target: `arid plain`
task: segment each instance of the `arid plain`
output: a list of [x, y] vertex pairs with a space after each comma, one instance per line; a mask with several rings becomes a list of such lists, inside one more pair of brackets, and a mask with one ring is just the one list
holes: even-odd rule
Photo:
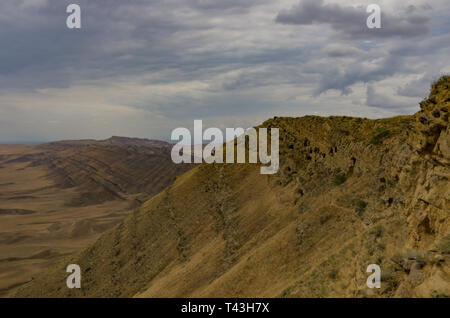
[[77, 251], [95, 241], [101, 233], [118, 223], [136, 207], [169, 184], [175, 176], [187, 170], [190, 166], [173, 164], [168, 153], [169, 147], [168, 143], [137, 139], [115, 137], [100, 142], [91, 140], [59, 142], [40, 145], [0, 145], [0, 296], [4, 296], [11, 290], [28, 281], [60, 257]]

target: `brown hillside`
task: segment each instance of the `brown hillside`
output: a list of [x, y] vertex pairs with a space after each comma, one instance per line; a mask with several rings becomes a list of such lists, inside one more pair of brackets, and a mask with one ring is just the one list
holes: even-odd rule
[[63, 255], [70, 254], [87, 246], [98, 238], [101, 233], [117, 224], [137, 206], [172, 183], [174, 177], [188, 170], [190, 166], [173, 164], [169, 154], [170, 144], [159, 141], [114, 137], [104, 141], [95, 141], [91, 140], [55, 142], [36, 146], [0, 145], [0, 297], [13, 288], [28, 281], [43, 269], [47, 268]]
[[[263, 126], [280, 128], [280, 171], [274, 176], [260, 175], [258, 165], [239, 164], [201, 165], [179, 177], [173, 184], [147, 202], [76, 257], [68, 257], [18, 290], [15, 296], [47, 297], [94, 296], [182, 297], [186, 296], [207, 297], [382, 297], [401, 296], [438, 297], [450, 295], [450, 226], [450, 130], [449, 121], [450, 99], [450, 77], [444, 77], [434, 84], [429, 98], [421, 104], [422, 110], [415, 115], [376, 120], [345, 117], [328, 117], [276, 118], [266, 121]], [[65, 284], [65, 267], [72, 262], [82, 267], [82, 289], [69, 290]], [[382, 272], [382, 288], [378, 290], [366, 288], [367, 265], [380, 264]]]

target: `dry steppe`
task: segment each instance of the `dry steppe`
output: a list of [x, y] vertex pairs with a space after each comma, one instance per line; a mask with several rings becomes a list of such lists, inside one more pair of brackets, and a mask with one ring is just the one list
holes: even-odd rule
[[103, 141], [86, 140], [57, 142], [31, 146], [19, 145], [0, 145], [0, 296], [28, 281], [52, 264], [63, 255], [69, 255], [87, 246], [98, 238], [101, 233], [117, 224], [136, 207], [171, 183], [174, 177], [191, 168], [185, 165], [173, 165], [169, 155], [170, 145], [164, 142], [120, 137], [113, 137]]

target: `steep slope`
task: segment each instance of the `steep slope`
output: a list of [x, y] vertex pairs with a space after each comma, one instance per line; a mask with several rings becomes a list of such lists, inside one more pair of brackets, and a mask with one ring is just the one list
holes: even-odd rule
[[[68, 257], [29, 283], [21, 287], [15, 296], [50, 297], [89, 296], [118, 296], [159, 297], [169, 296], [282, 297], [317, 297], [338, 296], [377, 297], [406, 296], [433, 297], [448, 296], [450, 292], [450, 230], [449, 223], [450, 201], [450, 156], [449, 139], [450, 77], [444, 77], [434, 84], [429, 98], [421, 104], [422, 110], [415, 115], [376, 120], [344, 117], [273, 118], [262, 125], [280, 128], [280, 171], [273, 176], [260, 175], [258, 165], [240, 164], [203, 164], [177, 178], [173, 184], [144, 204], [121, 223], [76, 257]], [[70, 290], [65, 285], [65, 267], [72, 262], [82, 267], [82, 288]], [[366, 269], [369, 264], [380, 264], [382, 272], [382, 289], [366, 288]]]
[[43, 269], [47, 268], [63, 255], [70, 254], [84, 248], [97, 239], [102, 232], [111, 228], [122, 220], [135, 208], [160, 191], [172, 182], [174, 177], [190, 169], [190, 165], [176, 165], [172, 163], [169, 152], [170, 144], [158, 141], [117, 137], [113, 137], [104, 141], [85, 140], [56, 142], [34, 146], [4, 145], [0, 147], [0, 295], [3, 295], [12, 288], [28, 281]]

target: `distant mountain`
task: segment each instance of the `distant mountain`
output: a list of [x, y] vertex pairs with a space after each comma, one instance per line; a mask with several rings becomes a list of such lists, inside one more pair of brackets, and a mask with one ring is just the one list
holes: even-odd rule
[[[415, 297], [448, 297], [450, 292], [450, 130], [449, 121], [450, 99], [450, 77], [444, 77], [435, 83], [428, 99], [421, 103], [421, 111], [414, 115], [375, 120], [347, 117], [328, 117], [276, 118], [266, 121], [262, 126], [280, 128], [280, 171], [274, 175], [261, 175], [257, 165], [243, 164], [202, 164], [178, 177], [174, 183], [148, 201], [114, 228], [105, 233], [92, 245], [76, 256], [69, 256], [19, 289], [15, 296], [100, 297], [205, 297]], [[82, 289], [69, 289], [65, 287], [66, 266], [71, 263], [80, 264], [82, 271]], [[367, 266], [374, 263], [381, 267], [381, 289], [370, 289], [366, 287]]]
[[75, 146], [92, 144], [99, 145], [104, 145], [117, 146], [135, 150], [144, 151], [152, 153], [159, 151], [169, 151], [172, 145], [169, 143], [163, 141], [146, 139], [142, 138], [134, 138], [115, 136], [113, 136], [105, 140], [72, 140], [60, 141], [43, 144], [43, 146]]
[[68, 204], [76, 206], [94, 204], [117, 199], [121, 200], [130, 194], [142, 193], [147, 198], [159, 192], [172, 182], [173, 178], [188, 169], [188, 165], [176, 165], [172, 163], [170, 156], [171, 145], [167, 142], [144, 139], [120, 137], [112, 137], [103, 141], [87, 140], [61, 141], [48, 143], [27, 148], [28, 152], [15, 154], [13, 158], [5, 161], [6, 164], [21, 162], [28, 162], [30, 166], [42, 166], [47, 168], [50, 175], [61, 188], [79, 187], [79, 195], [73, 198]]

